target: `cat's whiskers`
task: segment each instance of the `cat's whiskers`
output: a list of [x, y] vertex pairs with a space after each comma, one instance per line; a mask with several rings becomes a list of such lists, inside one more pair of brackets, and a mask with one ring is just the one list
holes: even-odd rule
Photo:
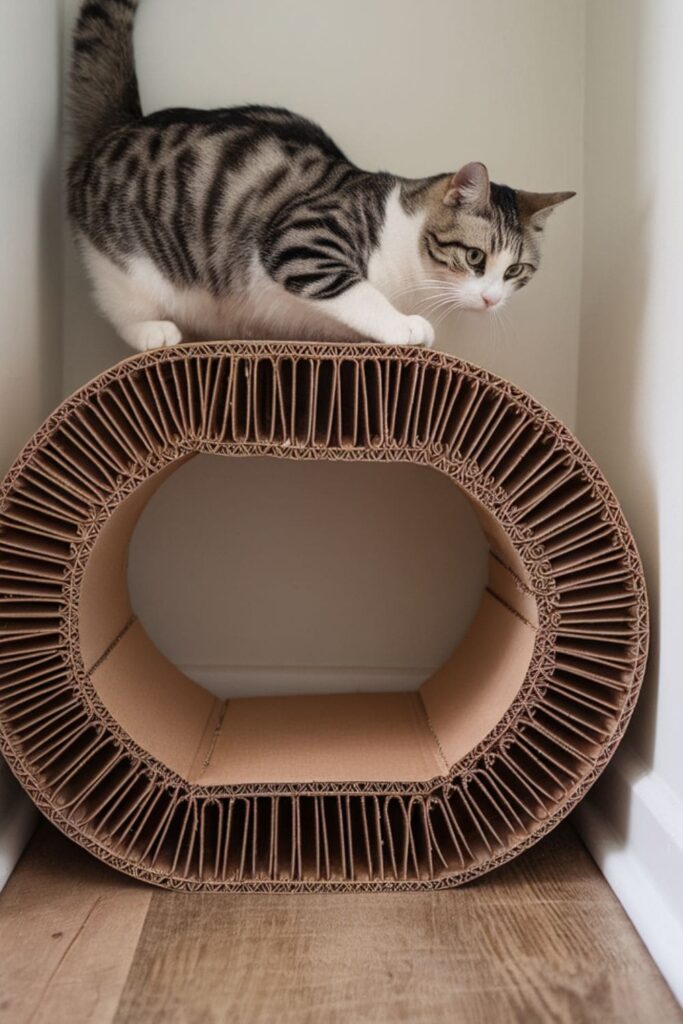
[[460, 309], [464, 308], [457, 298], [451, 292], [449, 295], [438, 297], [432, 300], [427, 309], [426, 316], [433, 315], [440, 311], [444, 307], [449, 310], [454, 309]]
[[490, 312], [490, 339], [492, 345], [499, 348], [503, 346], [507, 341], [506, 332], [508, 325], [502, 308], [496, 308]]
[[516, 344], [518, 340], [517, 333], [514, 324], [514, 319], [511, 318], [507, 309], [503, 308], [498, 311], [500, 319], [499, 321], [504, 336], [507, 331], [508, 338], [503, 337], [505, 341], [510, 340], [512, 344]]
[[452, 287], [445, 282], [434, 279], [429, 279], [425, 280], [418, 280], [413, 283], [404, 286], [391, 292], [387, 297], [392, 301], [415, 292], [433, 292], [444, 293], [452, 291]]
[[448, 318], [454, 312], [458, 314], [458, 320], [462, 313], [462, 308], [457, 306], [447, 306], [441, 313], [433, 325], [436, 331]]
[[395, 299], [401, 296], [414, 295], [413, 307], [419, 314], [428, 318], [442, 308], [444, 305], [455, 308], [459, 305], [457, 297], [451, 284], [437, 279], [429, 279], [419, 281], [396, 292], [392, 297]]
[[421, 315], [425, 316], [439, 308], [444, 304], [456, 304], [451, 296], [427, 296], [415, 304]]

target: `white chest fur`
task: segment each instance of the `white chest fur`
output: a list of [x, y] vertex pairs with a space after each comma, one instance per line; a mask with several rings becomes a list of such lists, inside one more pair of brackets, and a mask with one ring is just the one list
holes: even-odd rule
[[415, 296], [408, 290], [425, 276], [423, 260], [420, 254], [420, 242], [425, 216], [425, 212], [410, 214], [405, 211], [400, 201], [400, 191], [398, 185], [391, 194], [387, 202], [386, 213], [379, 246], [370, 259], [367, 279], [399, 308], [408, 311]]

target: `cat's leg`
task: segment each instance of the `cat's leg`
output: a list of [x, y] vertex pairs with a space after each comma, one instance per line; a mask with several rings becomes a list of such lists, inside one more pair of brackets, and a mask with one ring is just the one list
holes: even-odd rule
[[96, 300], [100, 308], [126, 343], [137, 351], [146, 351], [157, 348], [175, 346], [183, 340], [183, 335], [176, 323], [164, 316], [172, 302], [172, 287], [149, 260], [133, 260], [128, 268], [121, 268], [89, 243], [84, 243], [83, 252], [87, 268], [93, 281]]
[[307, 302], [364, 337], [387, 344], [404, 345], [432, 346], [435, 336], [433, 327], [426, 319], [417, 315], [406, 315], [399, 312], [381, 292], [366, 280], [355, 284], [337, 296], [327, 299], [308, 298]]

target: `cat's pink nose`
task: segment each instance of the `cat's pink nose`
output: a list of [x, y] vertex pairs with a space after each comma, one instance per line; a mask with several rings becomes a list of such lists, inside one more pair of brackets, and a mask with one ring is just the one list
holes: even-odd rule
[[491, 308], [497, 305], [500, 300], [500, 296], [495, 296], [484, 294], [482, 297], [487, 308]]

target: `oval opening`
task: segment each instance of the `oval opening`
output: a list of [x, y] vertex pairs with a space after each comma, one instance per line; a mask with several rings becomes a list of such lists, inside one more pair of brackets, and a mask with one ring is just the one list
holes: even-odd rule
[[470, 626], [486, 585], [488, 546], [470, 503], [444, 476], [430, 468], [406, 464], [287, 461], [268, 457], [229, 458], [199, 455], [177, 470], [153, 496], [138, 522], [130, 545], [129, 582], [132, 606], [154, 643], [179, 669], [221, 699], [315, 693], [414, 690], [440, 666]]
[[448, 479], [427, 466], [362, 462], [302, 462], [260, 457], [194, 456], [163, 470], [124, 501], [105, 526], [90, 557], [81, 593], [80, 620], [83, 659], [99, 697], [134, 741], [188, 781], [207, 786], [333, 782], [425, 781], [444, 775], [495, 726], [517, 695], [533, 652], [536, 604], [523, 587], [523, 572], [487, 518]]

